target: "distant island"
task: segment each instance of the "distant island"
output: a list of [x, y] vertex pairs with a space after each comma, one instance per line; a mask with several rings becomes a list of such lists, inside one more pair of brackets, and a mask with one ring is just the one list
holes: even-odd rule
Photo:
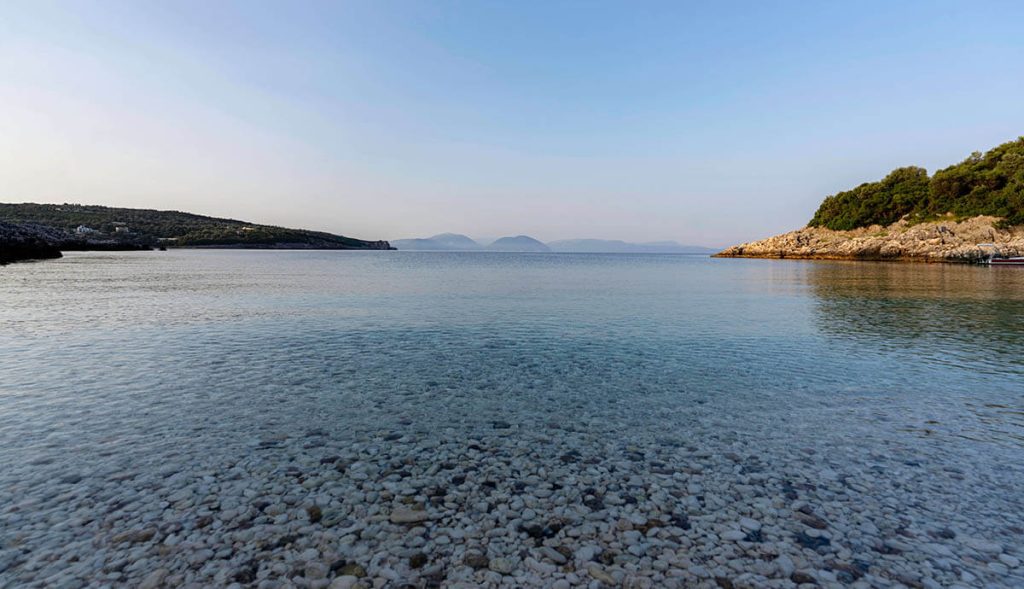
[[922, 167], [897, 168], [879, 182], [870, 182], [826, 198], [805, 228], [763, 240], [738, 245], [717, 253], [717, 257], [892, 260], [950, 262], [972, 262], [986, 255], [977, 244], [994, 243], [1005, 255], [1024, 255], [1024, 136], [983, 153], [976, 152], [960, 163], [938, 171], [931, 178]]
[[531, 237], [523, 235], [499, 238], [485, 248], [491, 251], [514, 252], [528, 253], [532, 252], [537, 253], [548, 253], [552, 250], [545, 244]]
[[415, 251], [468, 251], [481, 250], [483, 246], [468, 236], [454, 233], [443, 233], [426, 238], [396, 239], [390, 241], [398, 250]]
[[281, 249], [383, 250], [394, 248], [386, 241], [368, 241], [322, 232], [257, 224], [238, 220], [211, 217], [176, 211], [166, 211], [73, 204], [0, 204], [0, 221], [3, 225], [0, 235], [0, 258], [10, 260], [48, 258], [38, 246], [45, 245], [48, 250], [66, 251], [85, 250], [125, 250], [167, 247]]
[[718, 251], [713, 248], [691, 245], [683, 245], [673, 241], [669, 241], [634, 243], [617, 240], [587, 239], [571, 239], [548, 242], [548, 246], [555, 252], [576, 253], [649, 253], [672, 254], [710, 254]]
[[551, 252], [550, 248], [542, 242], [531, 237], [523, 235], [503, 237], [486, 244], [482, 244], [465, 235], [452, 233], [444, 233], [426, 238], [398, 239], [390, 241], [397, 249], [411, 251], [481, 251], [504, 252]]
[[710, 254], [718, 250], [706, 247], [682, 245], [673, 241], [634, 243], [617, 240], [589, 239], [579, 239], [561, 240], [544, 243], [525, 235], [501, 238], [487, 244], [482, 244], [465, 235], [452, 233], [443, 233], [432, 237], [390, 240], [398, 250], [417, 251], [494, 251], [517, 252], [595, 253], [662, 253], [685, 254]]

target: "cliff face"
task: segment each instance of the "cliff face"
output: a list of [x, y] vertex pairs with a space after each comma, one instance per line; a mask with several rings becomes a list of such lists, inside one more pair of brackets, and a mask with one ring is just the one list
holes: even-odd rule
[[14, 262], [27, 260], [60, 258], [62, 256], [58, 244], [63, 233], [50, 228], [33, 225], [25, 225], [0, 222], [0, 265]]
[[912, 224], [903, 220], [888, 226], [874, 226], [845, 231], [809, 227], [766, 239], [734, 246], [719, 253], [714, 257], [791, 258], [804, 259], [898, 260], [928, 262], [973, 262], [984, 256], [984, 252], [976, 245], [980, 243], [995, 243], [1006, 255], [1024, 255], [1024, 225], [1000, 230], [995, 226], [999, 219], [995, 217], [979, 216], [961, 221], [942, 221]]

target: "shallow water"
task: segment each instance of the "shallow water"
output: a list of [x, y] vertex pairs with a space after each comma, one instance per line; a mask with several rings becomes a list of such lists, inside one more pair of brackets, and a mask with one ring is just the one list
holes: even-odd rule
[[[155, 471], [175, 464], [195, 482], [272, 446], [266, 440], [296, 440], [289, 456], [267, 458], [272, 467], [320, 450], [301, 441], [312, 431], [337, 446], [402, 434], [402, 443], [490, 439], [502, 425], [495, 444], [544, 443], [534, 461], [542, 467], [568, 449], [658, 455], [657, 464], [707, 459], [703, 483], [727, 493], [739, 483], [704, 454], [737, 453], [769, 474], [805, 471], [819, 484], [860, 477], [832, 517], [857, 527], [845, 504], [888, 494], [908, 506], [864, 515], [878, 528], [900, 531], [913, 549], [937, 526], [952, 526], [960, 538], [984, 538], [1000, 543], [1011, 564], [1024, 540], [1024, 270], [967, 266], [714, 259], [693, 256], [366, 252], [173, 251], [126, 253], [74, 253], [59, 261], [0, 267], [0, 506], [0, 585], [73, 578], [117, 584], [136, 577], [131, 566], [110, 572], [107, 560], [83, 571], [46, 551], [71, 539], [101, 544], [123, 524], [93, 511], [110, 498], [94, 498], [117, 473]], [[940, 583], [1020, 585], [1022, 570], [967, 548], [949, 568], [912, 558], [886, 565], [889, 555], [863, 549], [873, 578], [911, 584], [904, 573]], [[746, 512], [718, 509], [703, 496], [690, 510], [714, 531]], [[167, 506], [138, 505], [127, 522], [168, 520]], [[779, 514], [779, 543], [792, 531]], [[147, 554], [150, 568], [163, 557]]]

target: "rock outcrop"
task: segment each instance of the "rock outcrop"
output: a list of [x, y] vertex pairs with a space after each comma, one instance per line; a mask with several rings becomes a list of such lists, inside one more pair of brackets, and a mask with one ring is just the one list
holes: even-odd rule
[[714, 256], [722, 257], [873, 260], [889, 260], [931, 262], [976, 262], [987, 254], [978, 247], [978, 243], [995, 243], [1005, 255], [1024, 255], [1024, 225], [1005, 229], [997, 227], [999, 217], [980, 216], [959, 221], [953, 220], [911, 224], [904, 220], [888, 226], [873, 226], [846, 231], [838, 231], [822, 228], [808, 227], [770, 238], [731, 247]]
[[62, 254], [58, 245], [64, 233], [44, 226], [25, 224], [15, 224], [0, 222], [0, 265], [28, 260], [61, 258]]

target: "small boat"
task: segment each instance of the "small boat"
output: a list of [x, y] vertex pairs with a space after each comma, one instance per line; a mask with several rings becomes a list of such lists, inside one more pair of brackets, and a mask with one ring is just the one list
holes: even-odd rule
[[1024, 256], [1007, 256], [1003, 254], [995, 244], [990, 243], [978, 244], [984, 253], [983, 257], [979, 259], [979, 263], [995, 266], [1014, 265], [1020, 265], [1024, 266]]

